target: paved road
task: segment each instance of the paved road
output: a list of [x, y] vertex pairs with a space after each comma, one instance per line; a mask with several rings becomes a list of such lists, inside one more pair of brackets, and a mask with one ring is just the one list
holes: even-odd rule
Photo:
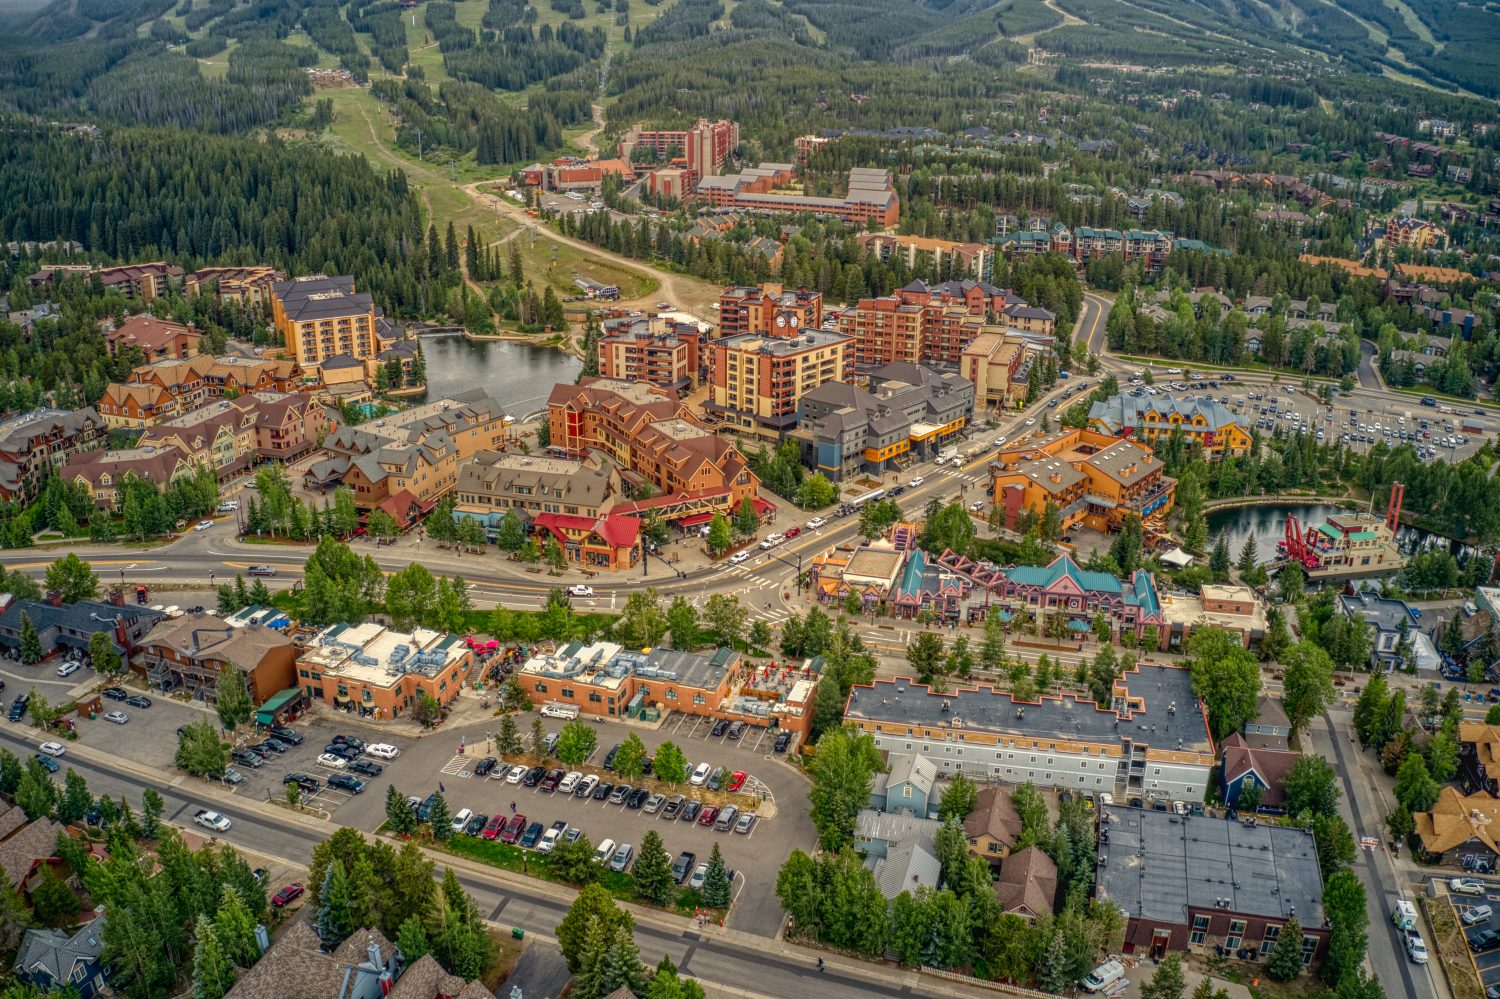
[[[979, 994], [907, 972], [892, 972], [873, 966], [830, 962], [830, 971], [820, 975], [815, 968], [816, 955], [786, 948], [767, 939], [729, 931], [687, 929], [685, 922], [638, 921], [636, 935], [643, 960], [654, 965], [662, 953], [669, 954], [684, 972], [702, 981], [712, 995], [785, 997], [814, 994], [832, 999], [857, 999], [862, 996], [905, 997]], [[96, 794], [123, 795], [137, 805], [145, 787], [155, 787], [165, 798], [165, 820], [181, 825], [189, 824], [194, 808], [210, 807], [231, 819], [233, 826], [221, 839], [259, 858], [305, 866], [314, 846], [334, 830], [333, 825], [276, 814], [185, 777], [149, 777], [72, 746], [62, 762], [78, 771]], [[529, 935], [550, 942], [572, 896], [568, 891], [555, 898], [550, 891], [464, 867], [458, 877], [489, 919], [503, 926], [520, 926]], [[28, 757], [41, 740], [29, 729], [7, 724], [0, 728], [0, 744]]]

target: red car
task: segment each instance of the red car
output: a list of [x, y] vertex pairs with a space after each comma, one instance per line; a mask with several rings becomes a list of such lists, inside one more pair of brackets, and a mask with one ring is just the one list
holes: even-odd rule
[[790, 527], [784, 532], [784, 536], [789, 539], [799, 536], [802, 532], [802, 528], [798, 526]]
[[737, 792], [744, 784], [747, 778], [747, 774], [743, 771], [734, 771], [727, 786], [727, 791], [731, 793]]
[[516, 844], [526, 827], [527, 821], [525, 814], [516, 814], [509, 819], [500, 837], [501, 843]]
[[281, 888], [271, 899], [272, 907], [281, 908], [303, 895], [305, 889], [302, 883], [290, 883]]
[[500, 835], [506, 824], [506, 820], [505, 816], [497, 814], [490, 819], [484, 827], [481, 833], [482, 837], [488, 840], [493, 840]]
[[698, 824], [708, 826], [712, 825], [719, 810], [718, 806], [707, 805], [703, 807], [698, 818]]

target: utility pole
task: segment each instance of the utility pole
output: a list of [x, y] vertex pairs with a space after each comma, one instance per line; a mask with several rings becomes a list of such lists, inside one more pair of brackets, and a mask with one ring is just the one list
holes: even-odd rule
[[418, 153], [419, 161], [422, 161], [422, 130], [419, 128], [413, 128], [417, 136], [418, 144]]

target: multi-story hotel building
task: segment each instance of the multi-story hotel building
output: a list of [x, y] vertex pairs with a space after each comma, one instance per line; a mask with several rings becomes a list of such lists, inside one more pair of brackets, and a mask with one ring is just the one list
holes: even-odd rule
[[1012, 293], [981, 281], [955, 281], [931, 286], [915, 280], [891, 295], [862, 299], [839, 315], [839, 332], [855, 338], [855, 363], [862, 368], [902, 361], [912, 363], [958, 365], [967, 348], [985, 334], [1004, 334], [1004, 312], [1027, 304]]
[[681, 160], [679, 168], [685, 170], [693, 180], [717, 174], [724, 163], [739, 145], [739, 125], [735, 122], [724, 120], [711, 123], [701, 118], [688, 129], [645, 129], [638, 125], [628, 131], [618, 143], [618, 157], [628, 162], [636, 149], [649, 149], [663, 162]]
[[878, 750], [920, 756], [935, 764], [940, 773], [962, 772], [977, 780], [1069, 789], [1075, 793], [1194, 803], [1202, 801], [1215, 765], [1215, 752], [1202, 705], [1195, 694], [1189, 669], [1143, 661], [1116, 681], [1111, 705], [1105, 709], [1071, 694], [1041, 696], [1037, 702], [1017, 701], [1010, 692], [986, 686], [963, 688], [942, 695], [908, 678], [882, 679], [851, 689], [844, 720], [871, 735]]
[[166, 293], [173, 284], [181, 282], [185, 273], [182, 268], [159, 261], [155, 262], [95, 268], [85, 265], [53, 265], [44, 267], [27, 279], [33, 287], [52, 284], [56, 280], [76, 276], [98, 281], [103, 288], [118, 292], [127, 298], [149, 304], [159, 295]]
[[894, 257], [904, 259], [909, 267], [914, 269], [921, 260], [930, 260], [935, 273], [957, 272], [977, 280], [987, 280], [992, 272], [993, 249], [989, 244], [967, 243], [910, 235], [879, 233], [862, 233], [856, 239], [862, 250], [874, 253], [879, 260], [888, 261]]
[[25, 504], [33, 499], [42, 483], [45, 471], [60, 468], [72, 457], [104, 446], [108, 438], [106, 424], [91, 406], [76, 410], [40, 409], [14, 417], [0, 424], [0, 500]]
[[691, 392], [698, 384], [703, 363], [700, 345], [704, 335], [696, 325], [653, 316], [649, 317], [623, 317], [603, 322], [604, 335], [598, 341], [598, 371], [602, 378], [644, 382], [683, 394]]
[[593, 448], [613, 458], [624, 479], [634, 485], [649, 483], [657, 494], [649, 499], [617, 505], [612, 512], [635, 514], [649, 509], [675, 522], [700, 517], [704, 523], [716, 512], [733, 513], [746, 497], [759, 507], [763, 505], [757, 494], [759, 481], [735, 446], [698, 423], [685, 406], [649, 384], [586, 378], [580, 385], [557, 384], [549, 400], [549, 431], [553, 452], [576, 457]]
[[1027, 389], [1030, 366], [1036, 362], [1042, 351], [1053, 350], [1051, 337], [1026, 334], [1010, 330], [998, 330], [992, 327], [971, 341], [961, 352], [959, 371], [975, 386], [976, 406], [983, 408], [1008, 408], [1024, 398]]
[[292, 393], [309, 388], [299, 366], [289, 359], [250, 358], [237, 355], [213, 356], [200, 354], [183, 361], [165, 360], [134, 368], [124, 382], [108, 385], [98, 405], [98, 411], [110, 428], [144, 428], [189, 412], [226, 395], [241, 396], [259, 392]]
[[776, 437], [796, 425], [798, 404], [805, 394], [829, 382], [844, 380], [849, 364], [853, 338], [821, 329], [806, 329], [792, 338], [753, 333], [734, 336], [713, 342], [709, 347], [710, 395], [703, 408], [748, 434]]
[[285, 280], [284, 274], [269, 267], [261, 266], [244, 267], [216, 267], [204, 268], [187, 275], [184, 280], [184, 294], [192, 298], [201, 292], [211, 292], [221, 302], [234, 301], [245, 307], [263, 308], [269, 306], [274, 284]]
[[801, 329], [817, 329], [823, 321], [822, 293], [803, 289], [789, 290], [777, 283], [764, 283], [758, 286], [732, 286], [722, 290], [719, 302], [719, 336], [726, 337], [749, 333], [758, 333], [786, 337], [796, 336]]
[[199, 352], [203, 334], [191, 326], [160, 319], [153, 315], [144, 313], [126, 319], [117, 326], [111, 323], [106, 326], [104, 337], [110, 357], [117, 357], [122, 348], [137, 347], [142, 351], [146, 364], [162, 360], [180, 360], [188, 358]]
[[1024, 436], [1003, 447], [991, 464], [993, 503], [1003, 511], [1006, 528], [1013, 528], [1023, 510], [1041, 515], [1049, 501], [1057, 507], [1065, 531], [1081, 523], [1097, 531], [1117, 531], [1131, 513], [1144, 520], [1169, 514], [1174, 501], [1176, 480], [1164, 475], [1162, 464], [1148, 446], [1086, 429], [1065, 429], [1050, 435]]
[[356, 293], [353, 277], [310, 276], [277, 283], [272, 288], [272, 317], [276, 328], [283, 338], [288, 355], [304, 368], [312, 368], [334, 356], [347, 355], [361, 361], [374, 360], [384, 347], [377, 329], [378, 312], [369, 293]]

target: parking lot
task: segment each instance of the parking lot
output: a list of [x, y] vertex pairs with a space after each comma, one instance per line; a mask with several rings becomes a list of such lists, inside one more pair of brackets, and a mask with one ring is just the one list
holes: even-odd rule
[[[1483, 894], [1450, 893], [1450, 898], [1470, 946], [1470, 952], [1488, 999], [1500, 998], [1500, 946], [1494, 946], [1476, 951], [1472, 943], [1477, 931], [1488, 929], [1500, 935], [1500, 882], [1490, 878], [1478, 878], [1465, 874], [1462, 880], [1478, 882], [1483, 888]], [[1472, 923], [1464, 923], [1463, 918], [1465, 911], [1481, 905], [1488, 905], [1492, 911], [1488, 918], [1479, 919]], [[1445, 881], [1439, 881], [1440, 887], [1447, 889], [1449, 884]]]
[[[598, 743], [593, 756], [577, 769], [602, 781], [615, 779], [602, 765], [608, 751], [633, 731], [653, 756], [663, 741], [674, 741], [688, 758], [691, 768], [705, 762], [724, 769], [726, 775], [743, 770], [747, 776], [741, 793], [761, 800], [756, 820], [746, 833], [717, 831], [698, 822], [630, 808], [625, 802], [585, 798], [506, 781], [512, 765], [501, 761], [487, 777], [474, 777], [474, 765], [485, 756], [483, 736], [471, 740], [461, 755], [450, 750], [430, 763], [429, 787], [413, 785], [411, 776], [417, 772], [409, 764], [397, 781], [404, 790], [424, 796], [442, 785], [452, 815], [467, 807], [477, 815], [511, 817], [512, 811], [545, 828], [558, 819], [580, 829], [596, 846], [606, 838], [639, 849], [647, 829], [656, 829], [673, 859], [685, 850], [696, 854], [695, 863], [706, 862], [716, 841], [729, 867], [736, 869], [735, 902], [728, 924], [755, 932], [774, 932], [782, 915], [775, 894], [776, 871], [794, 847], [811, 850], [816, 837], [803, 805], [806, 782], [772, 752], [775, 734], [762, 729], [747, 729], [739, 740], [712, 737], [712, 720], [675, 715], [654, 731], [608, 722], [597, 725]], [[647, 785], [669, 796], [679, 794], [689, 801], [704, 798], [703, 789], [685, 784], [672, 791], [653, 784]], [[547, 730], [558, 731], [563, 723], [549, 719]], [[438, 746], [420, 747], [429, 756]], [[791, 805], [778, 808], [778, 797]]]
[[[1163, 376], [1158, 372], [1153, 386], [1130, 380], [1121, 387], [1141, 399], [1166, 395], [1199, 397], [1208, 396], [1236, 413], [1244, 427], [1269, 434], [1279, 428], [1284, 435], [1299, 432], [1312, 433], [1321, 444], [1341, 443], [1362, 453], [1381, 441], [1389, 447], [1412, 446], [1423, 460], [1432, 460], [1440, 456], [1454, 462], [1478, 449], [1485, 434], [1495, 429], [1491, 414], [1480, 406], [1451, 407], [1455, 412], [1444, 414], [1435, 407], [1423, 407], [1418, 399], [1397, 403], [1384, 400], [1374, 406], [1367, 397], [1335, 394], [1329, 403], [1322, 403], [1299, 386], [1254, 384], [1208, 379], [1183, 381], [1183, 376]], [[1465, 425], [1481, 432], [1465, 431]]]
[[[412, 740], [379, 735], [359, 726], [340, 726], [336, 717], [310, 716], [288, 726], [304, 738], [300, 746], [291, 746], [282, 754], [273, 753], [257, 768], [236, 761], [230, 764], [246, 778], [236, 789], [236, 793], [261, 798], [282, 798], [286, 795], [284, 779], [287, 774], [304, 774], [318, 782], [316, 790], [304, 789], [298, 798], [303, 805], [328, 811], [341, 823], [365, 827], [368, 823], [350, 819], [340, 812], [357, 801], [362, 818], [372, 807], [383, 816], [385, 790], [400, 767], [400, 758], [390, 761], [363, 754], [359, 760], [380, 766], [380, 775], [369, 775], [320, 763], [319, 759], [336, 734], [342, 734], [359, 738], [369, 745], [380, 741], [404, 750]], [[346, 773], [364, 783], [364, 789], [359, 792], [330, 787], [327, 780], [337, 773]], [[242, 739], [241, 744], [256, 740]]]

